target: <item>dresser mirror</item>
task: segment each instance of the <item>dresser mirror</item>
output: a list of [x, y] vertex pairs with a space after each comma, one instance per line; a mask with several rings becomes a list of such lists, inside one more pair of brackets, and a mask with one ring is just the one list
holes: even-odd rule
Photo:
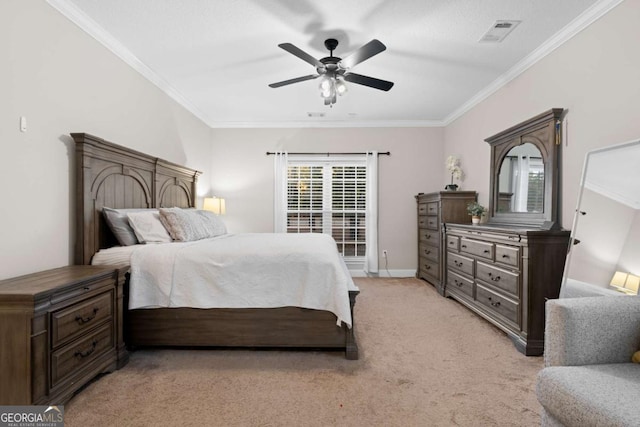
[[591, 151], [586, 155], [571, 236], [571, 243], [563, 277], [561, 297], [568, 297], [607, 294], [619, 295], [636, 294], [640, 280], [640, 171], [640, 140]]
[[559, 228], [558, 217], [559, 179], [560, 126], [563, 109], [554, 108], [484, 140], [491, 145], [489, 223], [505, 226], [517, 226], [530, 228], [551, 229]]
[[540, 151], [534, 144], [528, 142], [521, 145], [511, 148], [502, 161], [499, 172], [498, 181], [498, 212], [539, 213], [544, 212], [544, 165]]

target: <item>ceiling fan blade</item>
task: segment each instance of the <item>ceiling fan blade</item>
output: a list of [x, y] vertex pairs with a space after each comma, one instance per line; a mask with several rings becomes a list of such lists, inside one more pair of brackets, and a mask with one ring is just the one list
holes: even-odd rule
[[283, 43], [278, 45], [279, 47], [292, 54], [298, 57], [308, 63], [316, 67], [323, 68], [326, 66], [317, 59], [290, 43]]
[[394, 83], [392, 82], [370, 77], [354, 73], [345, 73], [344, 76], [345, 80], [354, 83], [366, 86], [385, 91], [389, 91], [393, 87]]
[[386, 47], [383, 43], [376, 39], [373, 40], [364, 45], [357, 50], [352, 53], [348, 56], [340, 61], [340, 66], [344, 69], [348, 69], [386, 50]]
[[269, 84], [270, 87], [275, 88], [276, 88], [287, 85], [317, 78], [321, 75], [317, 74], [313, 74], [315, 75], [309, 75], [296, 78], [283, 81], [275, 83]]

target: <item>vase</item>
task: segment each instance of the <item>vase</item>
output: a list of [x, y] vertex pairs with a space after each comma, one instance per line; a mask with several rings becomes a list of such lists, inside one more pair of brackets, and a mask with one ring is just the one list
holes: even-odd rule
[[478, 216], [472, 216], [472, 224], [479, 224], [480, 222], [480, 217]]
[[458, 185], [456, 184], [449, 184], [445, 186], [445, 190], [448, 191], [457, 191], [458, 187]]

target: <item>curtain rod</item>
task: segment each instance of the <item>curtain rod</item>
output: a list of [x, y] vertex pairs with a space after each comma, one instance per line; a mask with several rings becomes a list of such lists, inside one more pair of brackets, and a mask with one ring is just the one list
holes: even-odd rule
[[[368, 154], [365, 152], [290, 152], [286, 154], [293, 155], [324, 155], [328, 156], [335, 155], [363, 155]], [[388, 151], [386, 152], [378, 152], [378, 155], [388, 155], [392, 154]], [[266, 155], [275, 155], [275, 152], [266, 152]]]

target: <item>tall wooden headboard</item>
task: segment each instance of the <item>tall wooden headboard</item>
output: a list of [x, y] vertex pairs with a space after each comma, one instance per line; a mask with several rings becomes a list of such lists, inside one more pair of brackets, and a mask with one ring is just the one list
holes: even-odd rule
[[93, 255], [100, 249], [117, 245], [117, 241], [106, 224], [102, 214], [102, 207], [123, 208], [195, 207], [195, 200], [197, 179], [201, 172], [185, 167], [123, 147], [86, 133], [71, 133], [76, 145], [76, 225], [75, 264], [89, 264]]

